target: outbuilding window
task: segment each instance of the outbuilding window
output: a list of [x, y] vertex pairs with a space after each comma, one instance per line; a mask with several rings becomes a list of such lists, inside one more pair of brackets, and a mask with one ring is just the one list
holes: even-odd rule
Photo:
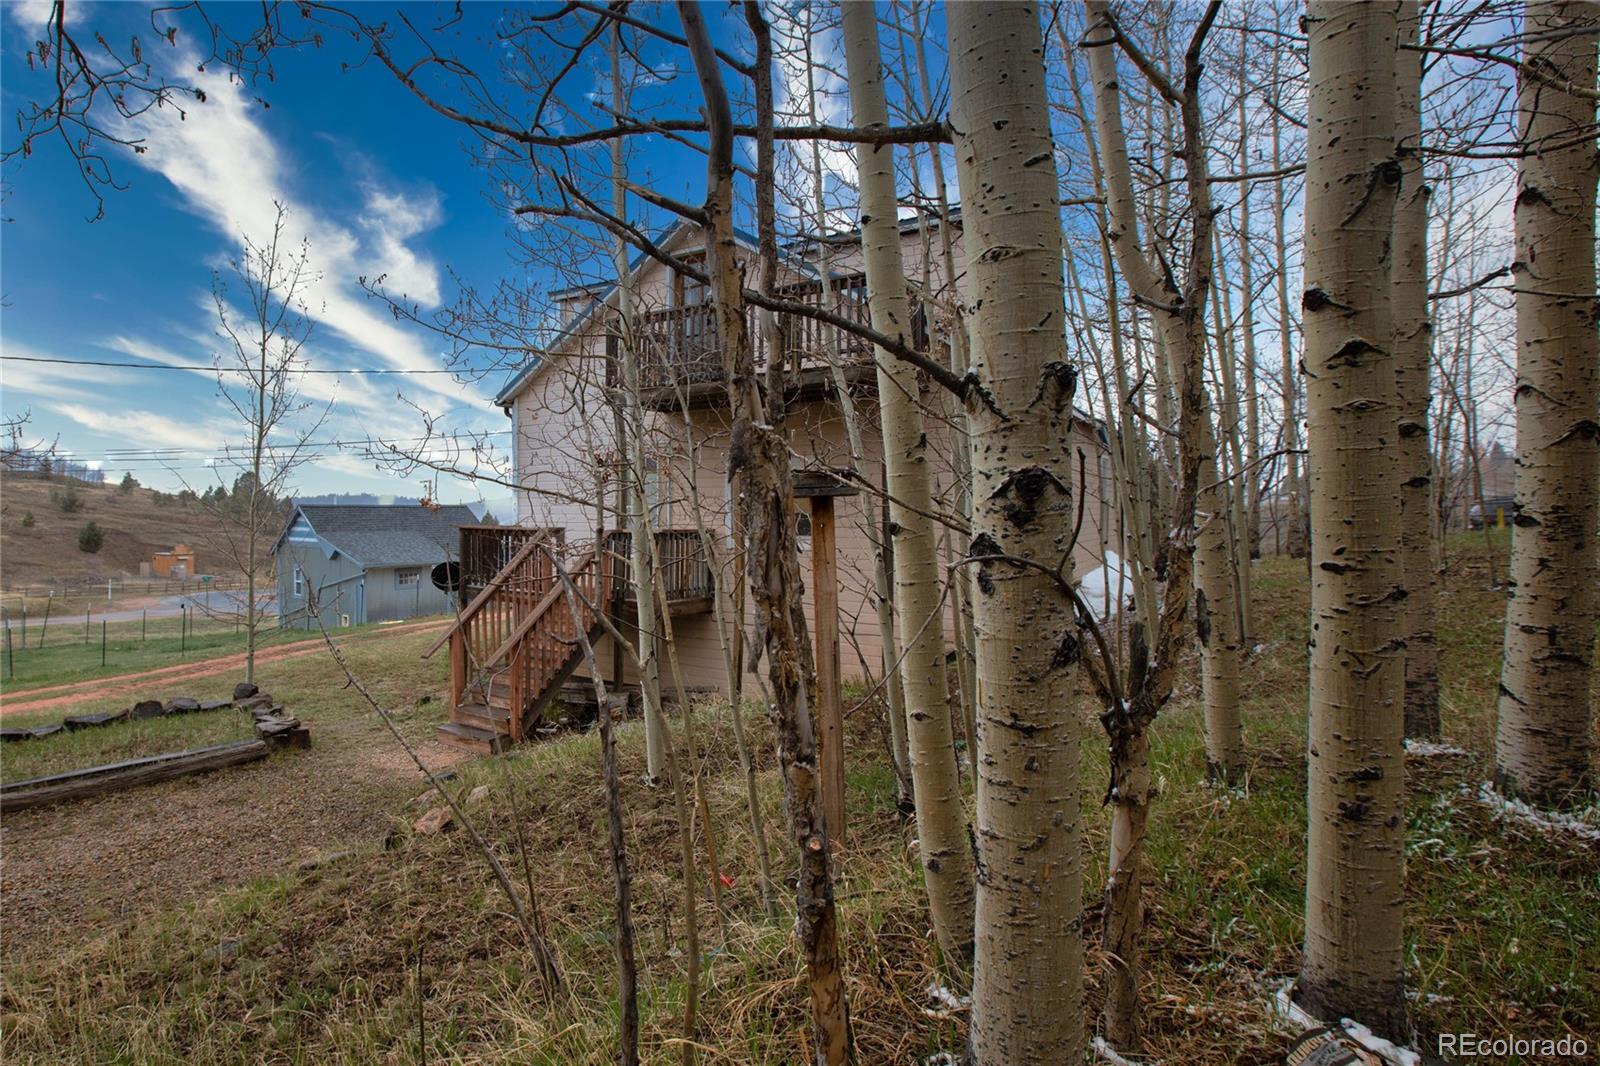
[[418, 586], [421, 570], [414, 568], [411, 569], [399, 569], [396, 573], [396, 583], [399, 588], [408, 588]]
[[298, 598], [304, 597], [305, 593], [305, 576], [301, 567], [297, 566], [293, 568], [292, 581], [293, 595]]

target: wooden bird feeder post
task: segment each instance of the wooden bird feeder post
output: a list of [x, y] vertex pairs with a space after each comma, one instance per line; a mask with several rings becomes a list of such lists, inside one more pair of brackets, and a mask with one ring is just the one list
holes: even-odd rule
[[819, 740], [824, 818], [831, 844], [837, 849], [845, 843], [844, 760], [843, 715], [841, 688], [835, 497], [856, 495], [858, 491], [823, 471], [796, 471], [794, 496], [811, 500], [813, 583], [815, 615], [815, 654], [817, 683], [816, 718]]

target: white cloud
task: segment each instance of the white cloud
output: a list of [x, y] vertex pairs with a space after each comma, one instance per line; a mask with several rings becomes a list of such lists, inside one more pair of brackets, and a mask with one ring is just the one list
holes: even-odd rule
[[[53, 12], [53, 0], [8, 0], [2, 5], [14, 22], [23, 30], [31, 34], [42, 36]], [[75, 20], [75, 4], [68, 4], [66, 10], [66, 19], [69, 24]]]
[[[132, 384], [129, 372], [112, 368], [86, 368], [60, 364], [18, 362], [8, 361], [0, 364], [0, 396], [4, 397], [9, 408], [13, 393], [50, 399], [81, 400], [86, 392], [102, 387]], [[52, 353], [8, 340], [3, 343], [6, 355], [34, 358], [56, 358]]]
[[[440, 300], [438, 266], [406, 242], [439, 222], [441, 214], [436, 193], [406, 195], [369, 185], [366, 191], [367, 213], [358, 230], [328, 219], [309, 204], [294, 199], [286, 185], [289, 164], [259, 121], [250, 93], [218, 70], [187, 74], [206, 95], [206, 102], [188, 105], [182, 122], [165, 110], [147, 113], [134, 125], [150, 149], [137, 162], [161, 174], [181, 192], [189, 208], [216, 227], [232, 248], [243, 234], [258, 244], [270, 239], [277, 201], [289, 208], [289, 239], [297, 244], [302, 236], [310, 243], [311, 268], [320, 276], [304, 293], [308, 310], [316, 322], [384, 365], [405, 370], [438, 370], [443, 365], [439, 353], [372, 301], [358, 288], [357, 278], [388, 275], [388, 287], [429, 308]], [[405, 378], [405, 390], [438, 412], [455, 403], [488, 406], [471, 386], [457, 386], [448, 375], [434, 374]], [[195, 71], [193, 56], [176, 60], [173, 70]]]
[[105, 410], [74, 403], [51, 404], [51, 410], [97, 433], [137, 443], [209, 451], [219, 451], [225, 428], [215, 422], [197, 423], [182, 422], [155, 412], [129, 409]]

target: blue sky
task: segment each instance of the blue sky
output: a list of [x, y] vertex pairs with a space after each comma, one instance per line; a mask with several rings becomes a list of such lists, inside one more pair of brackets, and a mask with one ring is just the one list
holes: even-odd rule
[[[455, 300], [453, 275], [487, 290], [504, 276], [525, 283], [555, 281], [525, 274], [513, 260], [506, 215], [489, 201], [486, 173], [470, 164], [467, 131], [422, 107], [377, 65], [342, 72], [360, 54], [331, 34], [321, 48], [278, 54], [273, 85], [233, 84], [221, 70], [195, 72], [190, 43], [181, 32], [175, 48], [154, 41], [144, 5], [73, 5], [68, 8], [83, 37], [96, 30], [119, 43], [136, 31], [159, 69], [186, 70], [208, 96], [181, 121], [169, 110], [139, 122], [149, 152], [109, 151], [116, 175], [128, 188], [106, 192], [105, 218], [90, 222], [97, 208], [68, 153], [55, 143], [5, 168], [7, 223], [0, 227], [0, 345], [7, 355], [206, 365], [219, 350], [210, 281], [246, 232], [259, 239], [270, 226], [273, 199], [289, 205], [291, 234], [310, 239], [313, 264], [324, 276], [310, 298], [316, 324], [308, 359], [318, 368], [439, 368], [444, 345], [423, 330], [397, 322], [359, 287], [357, 277], [387, 275], [390, 292], [403, 292], [427, 311]], [[7, 415], [31, 412], [30, 434], [118, 475], [127, 468], [148, 485], [206, 487], [217, 475], [205, 462], [238, 435], [212, 373], [75, 367], [8, 361], [0, 365], [0, 400]], [[444, 375], [305, 377], [303, 395], [336, 404], [317, 439], [414, 438], [423, 432], [422, 406], [447, 430], [498, 433], [490, 442], [506, 443], [510, 421], [488, 401], [504, 376], [497, 371], [463, 385]], [[378, 469], [357, 450], [324, 449], [322, 459], [295, 478], [303, 492], [360, 491], [421, 494], [426, 471], [404, 476]], [[48, 4], [7, 3], [0, 19], [0, 99], [8, 120], [42, 85], [24, 61]], [[470, 5], [454, 40], [464, 54], [487, 57], [497, 6]], [[436, 490], [445, 500], [506, 497], [504, 488], [445, 481]], [[121, 459], [117, 449], [175, 449], [168, 459]], [[593, 72], [578, 70], [569, 97], [580, 98]], [[438, 20], [438, 8], [411, 9], [420, 20]], [[222, 5], [223, 18], [249, 13]]]

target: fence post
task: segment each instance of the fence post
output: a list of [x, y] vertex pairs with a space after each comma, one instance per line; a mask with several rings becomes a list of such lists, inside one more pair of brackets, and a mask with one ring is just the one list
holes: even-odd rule
[[26, 647], [26, 635], [27, 615], [26, 598], [27, 594], [25, 589], [22, 601], [21, 622], [21, 634], [24, 647]]
[[181, 611], [180, 620], [180, 653], [186, 651], [187, 621], [188, 623], [187, 604], [180, 604]]
[[102, 623], [102, 668], [106, 665], [107, 629], [107, 623], [103, 618]]
[[141, 609], [141, 642], [147, 641], [147, 609]]
[[90, 609], [86, 607], [85, 618], [85, 632], [84, 643], [87, 645], [89, 641], [90, 629], [91, 624], [90, 615]]
[[45, 616], [41, 627], [39, 647], [42, 651], [47, 632], [53, 600], [53, 589], [47, 597], [47, 603]]
[[11, 629], [8, 624], [5, 630], [5, 646], [7, 661], [7, 677], [14, 680], [15, 652], [12, 639]]

